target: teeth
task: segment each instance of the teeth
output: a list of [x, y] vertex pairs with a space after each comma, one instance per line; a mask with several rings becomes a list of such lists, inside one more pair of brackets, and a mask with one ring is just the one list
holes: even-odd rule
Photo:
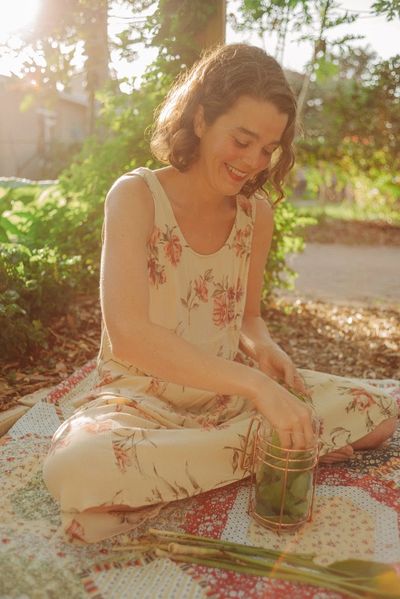
[[235, 168], [228, 164], [227, 163], [227, 168], [234, 174], [239, 177], [245, 178], [246, 174], [241, 171]]

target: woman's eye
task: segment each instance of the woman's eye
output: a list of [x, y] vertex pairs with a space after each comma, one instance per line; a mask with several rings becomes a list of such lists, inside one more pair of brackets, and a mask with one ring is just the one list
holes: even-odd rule
[[234, 137], [234, 141], [237, 146], [241, 148], [246, 148], [248, 145], [248, 143], [244, 143], [235, 138]]
[[271, 157], [273, 152], [274, 151], [268, 151], [267, 149], [263, 149], [262, 152], [266, 157]]

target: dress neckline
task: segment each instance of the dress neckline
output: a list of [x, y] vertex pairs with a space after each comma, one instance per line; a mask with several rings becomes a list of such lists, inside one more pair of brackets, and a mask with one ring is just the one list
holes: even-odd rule
[[171, 218], [178, 230], [180, 235], [184, 242], [186, 247], [194, 254], [197, 256], [205, 258], [215, 256], [221, 252], [224, 248], [231, 240], [237, 227], [238, 213], [239, 212], [238, 208], [237, 197], [235, 197], [236, 207], [236, 212], [234, 221], [232, 227], [228, 236], [220, 248], [213, 252], [205, 254], [195, 251], [190, 245], [184, 235], [178, 223], [173, 210], [171, 202], [167, 194], [156, 173], [150, 169], [146, 168], [146, 170], [150, 173], [165, 201], [167, 208], [170, 213]]

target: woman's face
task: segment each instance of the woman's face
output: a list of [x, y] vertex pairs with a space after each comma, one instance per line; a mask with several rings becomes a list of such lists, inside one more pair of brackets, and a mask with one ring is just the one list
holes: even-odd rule
[[279, 146], [281, 138], [288, 121], [288, 115], [280, 112], [272, 103], [247, 96], [241, 96], [229, 110], [218, 118], [209, 126], [204, 122], [203, 109], [199, 107], [194, 123], [196, 133], [200, 139], [199, 158], [197, 165], [202, 171], [213, 191], [224, 195], [233, 195], [239, 193], [244, 184], [269, 166], [272, 154]]

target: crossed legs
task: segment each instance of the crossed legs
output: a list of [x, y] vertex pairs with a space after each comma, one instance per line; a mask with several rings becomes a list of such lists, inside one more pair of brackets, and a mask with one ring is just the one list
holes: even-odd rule
[[397, 417], [392, 417], [381, 422], [374, 430], [352, 443], [326, 454], [320, 458], [320, 462], [329, 464], [332, 463], [349, 460], [354, 453], [354, 450], [360, 450], [373, 449], [379, 447], [392, 436], [396, 429], [397, 425]]

